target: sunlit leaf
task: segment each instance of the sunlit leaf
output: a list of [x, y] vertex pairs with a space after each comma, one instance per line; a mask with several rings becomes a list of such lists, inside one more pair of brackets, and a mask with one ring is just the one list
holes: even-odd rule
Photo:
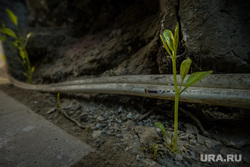
[[34, 65], [31, 69], [31, 73], [33, 73], [35, 69]]
[[13, 45], [18, 48], [20, 46], [18, 44], [19, 40], [15, 40], [15, 42], [12, 42]]
[[191, 86], [197, 82], [211, 74], [213, 72], [211, 69], [210, 71], [200, 72], [192, 73], [187, 80], [185, 85], [185, 89]]
[[0, 28], [0, 32], [1, 32], [9, 36], [16, 38], [16, 34], [9, 28], [2, 28], [1, 30]]
[[180, 73], [182, 81], [183, 81], [188, 73], [188, 72], [190, 68], [190, 66], [192, 62], [193, 61], [189, 58], [185, 60], [181, 63], [180, 69]]
[[155, 124], [154, 122], [155, 126], [159, 128], [163, 133], [165, 135], [170, 138], [170, 136], [166, 131], [164, 125], [160, 122], [155, 122]]
[[164, 46], [164, 47], [169, 55], [172, 56], [172, 55], [163, 37], [162, 36], [161, 34], [160, 37], [160, 38]]
[[176, 53], [177, 51], [178, 44], [179, 38], [179, 24], [177, 21], [177, 25], [175, 29], [174, 38], [174, 47]]
[[163, 35], [169, 48], [173, 53], [174, 50], [174, 38], [172, 32], [170, 30], [166, 29], [165, 31], [164, 29]]
[[16, 26], [18, 25], [18, 21], [16, 16], [11, 10], [7, 9], [6, 8], [6, 12], [7, 12], [10, 19]]
[[25, 52], [21, 49], [19, 50], [20, 56], [23, 60], [25, 60]]
[[0, 40], [3, 42], [5, 42], [6, 38], [4, 36], [0, 36]]

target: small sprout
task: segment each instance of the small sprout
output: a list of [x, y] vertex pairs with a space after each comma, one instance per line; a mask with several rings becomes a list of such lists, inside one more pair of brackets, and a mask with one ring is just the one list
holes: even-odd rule
[[[177, 25], [175, 29], [174, 36], [171, 31], [167, 29], [163, 31], [163, 35], [164, 36], [160, 35], [160, 38], [162, 42], [165, 49], [172, 59], [173, 73], [174, 77], [175, 95], [174, 119], [174, 136], [170, 138], [170, 137], [167, 133], [164, 127], [160, 122], [156, 122], [155, 125], [156, 126], [161, 129], [162, 132], [166, 143], [166, 147], [170, 150], [176, 153], [178, 152], [177, 141], [178, 133], [177, 135], [178, 129], [178, 110], [179, 100], [181, 93], [185, 91], [186, 89], [202, 79], [206, 77], [212, 73], [212, 71], [198, 72], [191, 74], [187, 80], [186, 81], [185, 86], [182, 90], [182, 87], [184, 80], [188, 73], [192, 62], [189, 58], [185, 60], [181, 63], [180, 71], [181, 79], [181, 84], [178, 89], [177, 81], [176, 66], [176, 58], [178, 45], [179, 37], [179, 25], [177, 22]], [[171, 143], [169, 144], [166, 139], [167, 136], [171, 139]]]
[[152, 144], [150, 145], [154, 152], [153, 156], [155, 157], [153, 158], [156, 158], [158, 151], [158, 149], [159, 145], [155, 145], [155, 146]]
[[[27, 80], [27, 82], [31, 84], [32, 82], [32, 76], [35, 69], [36, 68], [32, 67], [30, 62], [28, 54], [26, 50], [26, 46], [29, 39], [32, 34], [33, 33], [28, 33], [26, 37], [27, 38], [24, 38], [22, 37], [18, 28], [18, 20], [17, 16], [11, 11], [12, 10], [6, 9], [6, 11], [10, 20], [15, 24], [17, 33], [16, 33], [12, 30], [10, 28], [6, 28], [4, 23], [3, 25], [2, 23], [2, 28], [0, 28], [0, 31], [2, 35], [0, 38], [3, 42], [6, 41], [9, 45], [9, 46], [13, 51], [15, 54], [19, 54], [20, 57], [18, 57], [19, 61], [22, 65], [25, 71], [24, 75], [26, 76]], [[6, 38], [7, 36], [11, 37], [11, 41], [5, 39], [8, 39]], [[15, 48], [17, 48], [19, 52], [17, 52]]]
[[89, 131], [90, 127], [88, 126], [86, 126], [85, 129], [85, 131]]

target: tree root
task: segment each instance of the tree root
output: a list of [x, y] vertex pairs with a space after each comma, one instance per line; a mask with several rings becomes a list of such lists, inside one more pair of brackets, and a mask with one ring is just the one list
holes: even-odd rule
[[209, 137], [209, 133], [204, 129], [201, 123], [197, 117], [190, 112], [180, 107], [179, 106], [180, 111], [181, 111], [191, 118], [193, 120], [194, 120], [201, 131], [203, 135]]

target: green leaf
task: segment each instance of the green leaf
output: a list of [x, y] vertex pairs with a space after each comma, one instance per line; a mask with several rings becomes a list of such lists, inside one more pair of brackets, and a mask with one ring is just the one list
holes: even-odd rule
[[6, 12], [7, 12], [10, 19], [17, 27], [18, 24], [17, 17], [16, 16], [11, 10], [7, 9], [6, 8]]
[[165, 41], [162, 36], [161, 34], [160, 37], [160, 38], [167, 52], [171, 57], [172, 55]]
[[166, 131], [164, 125], [160, 122], [155, 122], [155, 124], [154, 122], [155, 126], [159, 128], [163, 133], [165, 135], [170, 138], [170, 136]]
[[18, 42], [19, 44], [19, 40], [14, 41], [16, 42], [12, 42], [13, 45], [18, 48], [19, 47]]
[[19, 49], [20, 56], [24, 61], [25, 59], [25, 52], [21, 49]]
[[176, 53], [177, 51], [179, 38], [179, 24], [177, 21], [177, 25], [175, 29], [174, 38], [174, 47]]
[[202, 79], [206, 77], [212, 73], [213, 72], [211, 69], [210, 71], [200, 72], [192, 73], [187, 80], [185, 85], [185, 89], [186, 89]]
[[16, 35], [11, 29], [7, 28], [2, 28], [1, 30], [0, 28], [0, 32], [1, 32], [12, 37], [16, 38]]
[[190, 68], [190, 66], [192, 62], [193, 61], [189, 58], [185, 60], [181, 63], [180, 69], [180, 73], [182, 81], [183, 81], [188, 73], [188, 72]]
[[33, 73], [35, 69], [34, 65], [31, 69], [31, 73]]
[[26, 76], [27, 76], [27, 73], [24, 72], [23, 75]]
[[6, 39], [5, 36], [0, 36], [0, 40], [3, 42], [5, 42]]
[[166, 29], [165, 31], [164, 29], [163, 35], [165, 39], [168, 46], [173, 53], [174, 49], [174, 38], [172, 32], [170, 30]]

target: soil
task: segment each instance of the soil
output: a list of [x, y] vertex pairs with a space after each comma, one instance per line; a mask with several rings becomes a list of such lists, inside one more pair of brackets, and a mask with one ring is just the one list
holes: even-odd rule
[[[36, 113], [41, 115], [70, 134], [85, 142], [95, 149], [95, 152], [90, 153], [80, 161], [72, 166], [74, 167], [105, 166], [131, 166], [135, 167], [146, 166], [224, 166], [249, 166], [250, 148], [249, 144], [250, 138], [249, 133], [246, 133], [250, 125], [248, 121], [249, 115], [246, 111], [232, 108], [230, 112], [228, 108], [205, 105], [191, 104], [181, 103], [180, 106], [189, 112], [192, 108], [192, 113], [203, 113], [201, 114], [195, 114], [202, 122], [202, 124], [209, 133], [209, 137], [203, 135], [201, 129], [195, 120], [180, 112], [179, 131], [179, 146], [182, 153], [176, 155], [165, 149], [163, 138], [159, 132], [153, 140], [151, 134], [156, 132], [150, 128], [156, 129], [152, 122], [160, 121], [165, 125], [168, 131], [172, 132], [173, 128], [172, 102], [138, 97], [95, 94], [90, 95], [82, 94], [62, 94], [60, 98], [61, 100], [61, 108], [65, 111], [72, 117], [88, 128], [82, 129], [61, 114], [57, 106], [57, 95], [53, 94], [34, 91], [23, 90], [10, 85], [1, 85], [0, 89], [32, 109]], [[227, 154], [242, 154], [242, 162], [238, 163], [234, 162], [226, 163], [217, 162], [203, 163], [200, 160], [200, 154], [206, 153], [221, 154], [224, 156]], [[142, 141], [143, 135], [140, 134], [139, 128], [144, 127], [143, 131], [149, 131], [146, 137], [149, 141]], [[156, 157], [153, 156], [153, 151], [150, 144], [159, 145], [159, 150]], [[152, 110], [154, 112], [140, 120], [137, 118]], [[112, 131], [113, 124], [117, 126], [118, 130]], [[109, 121], [112, 117], [117, 123]], [[124, 119], [121, 115], [125, 115]]]

